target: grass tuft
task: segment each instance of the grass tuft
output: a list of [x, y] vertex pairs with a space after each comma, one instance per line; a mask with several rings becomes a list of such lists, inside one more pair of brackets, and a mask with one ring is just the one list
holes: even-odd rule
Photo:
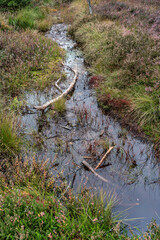
[[9, 20], [9, 24], [14, 26], [15, 28], [22, 29], [31, 28], [29, 29], [36, 28], [36, 21], [41, 20], [43, 20], [45, 16], [43, 12], [38, 8], [37, 7], [32, 9], [27, 8], [20, 10], [18, 14], [14, 17], [10, 17]]
[[61, 113], [63, 113], [65, 111], [66, 107], [65, 108], [66, 99], [65, 98], [61, 98], [61, 99], [55, 102], [53, 106], [53, 108], [56, 112]]
[[20, 123], [19, 122], [16, 117], [12, 116], [8, 115], [10, 114], [1, 113], [0, 116], [0, 156], [13, 156], [18, 155], [16, 154], [20, 152], [21, 141], [20, 137], [18, 135], [18, 131]]

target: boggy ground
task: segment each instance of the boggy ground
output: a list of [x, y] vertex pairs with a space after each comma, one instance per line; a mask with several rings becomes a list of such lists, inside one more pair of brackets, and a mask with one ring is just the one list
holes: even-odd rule
[[46, 38], [43, 33], [48, 30], [53, 23], [58, 20], [58, 16], [52, 13], [57, 11], [54, 7], [54, 3], [36, 1], [38, 2], [30, 1], [24, 1], [21, 8], [18, 7], [19, 2], [16, 0], [14, 6], [11, 6], [11, 1], [2, 1], [0, 4], [0, 94], [1, 98], [0, 105], [0, 153], [2, 157], [17, 155], [20, 151], [22, 146], [22, 140], [19, 133], [23, 131], [20, 127], [19, 114], [25, 105], [25, 101], [23, 99], [23, 95], [25, 91], [33, 91], [33, 89], [45, 89], [50, 86], [51, 83], [58, 79], [61, 75], [60, 73], [62, 60], [65, 54], [56, 43]]
[[[46, 1], [21, 1], [21, 7], [26, 7], [27, 4], [31, 3], [26, 9], [21, 9], [17, 12], [7, 12], [8, 6], [13, 11], [17, 10], [17, 6], [18, 0], [10, 1], [5, 0], [0, 3], [3, 11], [1, 14], [0, 23], [1, 32], [0, 39], [1, 43], [0, 48], [0, 64], [1, 76], [0, 85], [1, 97], [0, 113], [0, 183], [0, 239], [80, 239], [141, 239], [142, 235], [145, 239], [159, 239], [159, 228], [154, 221], [148, 228], [148, 232], [136, 237], [132, 232], [133, 237], [128, 237], [124, 229], [123, 221], [119, 220], [119, 216], [112, 216], [112, 208], [115, 202], [115, 197], [111, 195], [107, 195], [107, 208], [104, 202], [104, 196], [97, 198], [89, 194], [87, 189], [82, 189], [81, 193], [75, 197], [66, 182], [62, 172], [61, 172], [53, 178], [50, 171], [55, 167], [54, 162], [43, 161], [39, 162], [34, 158], [23, 160], [19, 155], [22, 150], [23, 142], [21, 124], [19, 118], [19, 114], [25, 103], [19, 100], [19, 96], [25, 91], [30, 91], [33, 89], [45, 89], [53, 81], [59, 77], [60, 69], [60, 63], [64, 55], [57, 44], [48, 40], [38, 32], [41, 26], [41, 31], [47, 30], [48, 23], [47, 16], [42, 14], [39, 10], [33, 8], [32, 3], [42, 9], [45, 5], [46, 12]], [[64, 105], [63, 101], [54, 107], [59, 111], [63, 111]], [[54, 13], [53, 5], [51, 12]]]
[[159, 150], [160, 132], [160, 111], [159, 106], [160, 84], [159, 80], [160, 72], [159, 62], [160, 56], [159, 33], [160, 26], [159, 19], [159, 3], [147, 1], [139, 1], [106, 1], [99, 1], [93, 4], [94, 15], [88, 15], [88, 5], [81, 1], [74, 1], [69, 8], [63, 10], [64, 20], [71, 24], [69, 32], [76, 40], [83, 50], [86, 62], [89, 64], [89, 69], [92, 74], [90, 83], [97, 91], [97, 95], [99, 103], [104, 110], [121, 119], [121, 122], [131, 126], [135, 130], [142, 133], [143, 132], [152, 138], [155, 142], [155, 148]]
[[[0, 92], [1, 96], [0, 109], [0, 239], [86, 239], [95, 238], [122, 239], [126, 237], [126, 233], [119, 235], [119, 231], [123, 230], [123, 226], [112, 215], [112, 207], [115, 201], [113, 197], [108, 198], [107, 209], [103, 202], [104, 196], [97, 199], [92, 196], [84, 189], [75, 198], [61, 171], [54, 179], [50, 171], [56, 166], [44, 160], [39, 163], [33, 156], [28, 160], [21, 159], [20, 155], [27, 147], [24, 143], [20, 118], [21, 113], [26, 103], [23, 100], [23, 95], [26, 91], [30, 92], [34, 90], [44, 90], [62, 75], [60, 64], [63, 58], [64, 53], [56, 43], [46, 38], [39, 32], [48, 30], [50, 24], [56, 21], [57, 17], [53, 19], [50, 13], [55, 13], [54, 2], [49, 4], [48, 1], [9, 1], [5, 0], [0, 2], [1, 11], [0, 16]], [[58, 111], [63, 111], [65, 101], [63, 100], [55, 105], [54, 109]]]

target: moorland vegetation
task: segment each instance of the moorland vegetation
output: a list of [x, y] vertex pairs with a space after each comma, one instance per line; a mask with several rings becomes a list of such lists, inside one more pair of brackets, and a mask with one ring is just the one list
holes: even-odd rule
[[[157, 1], [150, 5], [151, 1], [147, 0], [144, 11], [142, 11], [143, 1], [140, 5], [131, 6], [129, 2], [109, 1], [98, 1], [94, 8], [93, 16], [88, 15], [88, 6], [82, 1], [72, 2], [69, 6], [67, 1], [58, 2], [47, 0], [0, 0], [0, 132], [0, 239], [129, 239], [152, 239], [156, 240], [160, 238], [160, 229], [154, 220], [148, 227], [147, 232], [136, 235], [130, 230], [130, 236], [128, 236], [126, 226], [120, 215], [113, 214], [112, 210], [117, 201], [114, 193], [101, 194], [97, 197], [89, 192], [86, 187], [82, 187], [79, 193], [75, 196], [65, 180], [62, 169], [58, 175], [53, 177], [52, 172], [55, 163], [48, 160], [40, 161], [33, 156], [29, 158], [22, 158], [21, 154], [24, 143], [20, 119], [21, 110], [24, 104], [22, 99], [24, 91], [30, 91], [34, 89], [44, 89], [60, 77], [61, 65], [65, 54], [56, 43], [46, 38], [43, 33], [50, 29], [51, 25], [59, 21], [57, 10], [61, 10], [65, 21], [72, 23], [70, 27], [69, 32], [80, 44], [84, 52], [86, 60], [89, 64], [92, 75], [89, 83], [97, 89], [97, 95], [100, 105], [106, 110], [113, 110], [131, 116], [145, 133], [154, 136], [154, 140], [158, 143], [160, 130], [159, 125], [159, 74], [160, 70], [159, 65], [160, 55], [157, 30], [158, 28]], [[64, 112], [65, 98], [59, 103], [54, 105], [58, 112]], [[130, 14], [132, 17], [130, 22]]]

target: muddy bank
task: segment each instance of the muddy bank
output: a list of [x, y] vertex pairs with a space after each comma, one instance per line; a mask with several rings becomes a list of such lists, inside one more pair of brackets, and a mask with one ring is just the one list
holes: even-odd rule
[[[42, 104], [61, 93], [53, 86], [49, 90], [26, 93], [25, 97], [28, 105], [28, 110], [22, 117], [22, 122], [26, 137], [34, 147], [31, 152], [36, 152], [37, 157], [44, 159], [44, 157], [53, 160], [57, 154], [56, 165], [56, 169], [53, 169], [53, 174], [62, 170], [71, 186], [77, 191], [80, 185], [84, 184], [93, 191], [98, 192], [102, 189], [105, 191], [110, 191], [115, 192], [119, 200], [119, 204], [115, 210], [121, 210], [128, 209], [127, 214], [127, 218], [143, 218], [132, 222], [131, 225], [139, 227], [141, 229], [146, 229], [146, 226], [154, 217], [159, 224], [160, 194], [160, 166], [155, 156], [153, 145], [144, 141], [130, 133], [111, 117], [104, 114], [98, 105], [94, 90], [90, 88], [88, 84], [89, 80], [82, 53], [79, 49], [75, 48], [76, 43], [67, 36], [67, 26], [64, 24], [57, 24], [52, 27], [50, 32], [47, 36], [57, 42], [60, 46], [66, 50], [66, 56], [65, 65], [75, 69], [77, 65], [79, 76], [73, 94], [69, 96], [66, 101], [66, 111], [62, 114], [56, 114], [51, 111], [42, 114], [41, 112], [33, 109], [33, 106]], [[108, 183], [103, 182], [82, 166], [81, 163], [84, 158], [94, 169], [109, 146], [115, 146], [104, 162], [101, 168], [97, 169], [97, 173], [107, 179]], [[59, 84], [63, 90], [67, 89], [73, 78], [73, 73], [65, 66], [64, 70], [67, 75], [67, 79]]]

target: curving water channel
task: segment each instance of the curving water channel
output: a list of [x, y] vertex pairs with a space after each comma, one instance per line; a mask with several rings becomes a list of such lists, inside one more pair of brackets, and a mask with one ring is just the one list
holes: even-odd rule
[[[87, 187], [91, 187], [93, 191], [103, 189], [103, 191], [114, 191], [119, 199], [118, 210], [128, 209], [127, 214], [127, 218], [139, 218], [129, 224], [136, 226], [142, 230], [146, 230], [146, 225], [154, 218], [160, 224], [160, 165], [155, 158], [152, 144], [146, 142], [136, 137], [125, 129], [121, 128], [120, 124], [109, 116], [105, 115], [98, 106], [94, 90], [91, 89], [88, 84], [89, 80], [88, 74], [84, 62], [82, 52], [76, 48], [76, 43], [67, 36], [67, 25], [63, 24], [55, 24], [47, 36], [57, 42], [60, 46], [66, 50], [66, 54], [65, 65], [69, 66], [74, 69], [77, 65], [79, 76], [73, 94], [67, 98], [66, 105], [66, 112], [63, 114], [54, 114], [49, 111], [43, 114], [39, 111], [33, 110], [33, 106], [42, 104], [61, 93], [52, 85], [50, 90], [27, 93], [25, 95], [29, 111], [25, 111], [22, 117], [22, 121], [26, 136], [35, 146], [37, 143], [36, 153], [39, 158], [48, 158], [52, 161], [57, 153], [55, 165], [56, 167], [52, 172], [60, 171], [62, 168], [67, 179], [76, 192], [79, 186], [85, 183]], [[95, 171], [108, 180], [108, 183], [103, 182], [89, 171], [83, 167], [81, 163], [84, 159], [94, 168], [100, 160], [110, 145], [115, 146], [102, 165], [103, 166]], [[66, 66], [64, 70], [67, 75], [67, 79], [59, 84], [64, 91], [72, 81], [74, 75]]]

